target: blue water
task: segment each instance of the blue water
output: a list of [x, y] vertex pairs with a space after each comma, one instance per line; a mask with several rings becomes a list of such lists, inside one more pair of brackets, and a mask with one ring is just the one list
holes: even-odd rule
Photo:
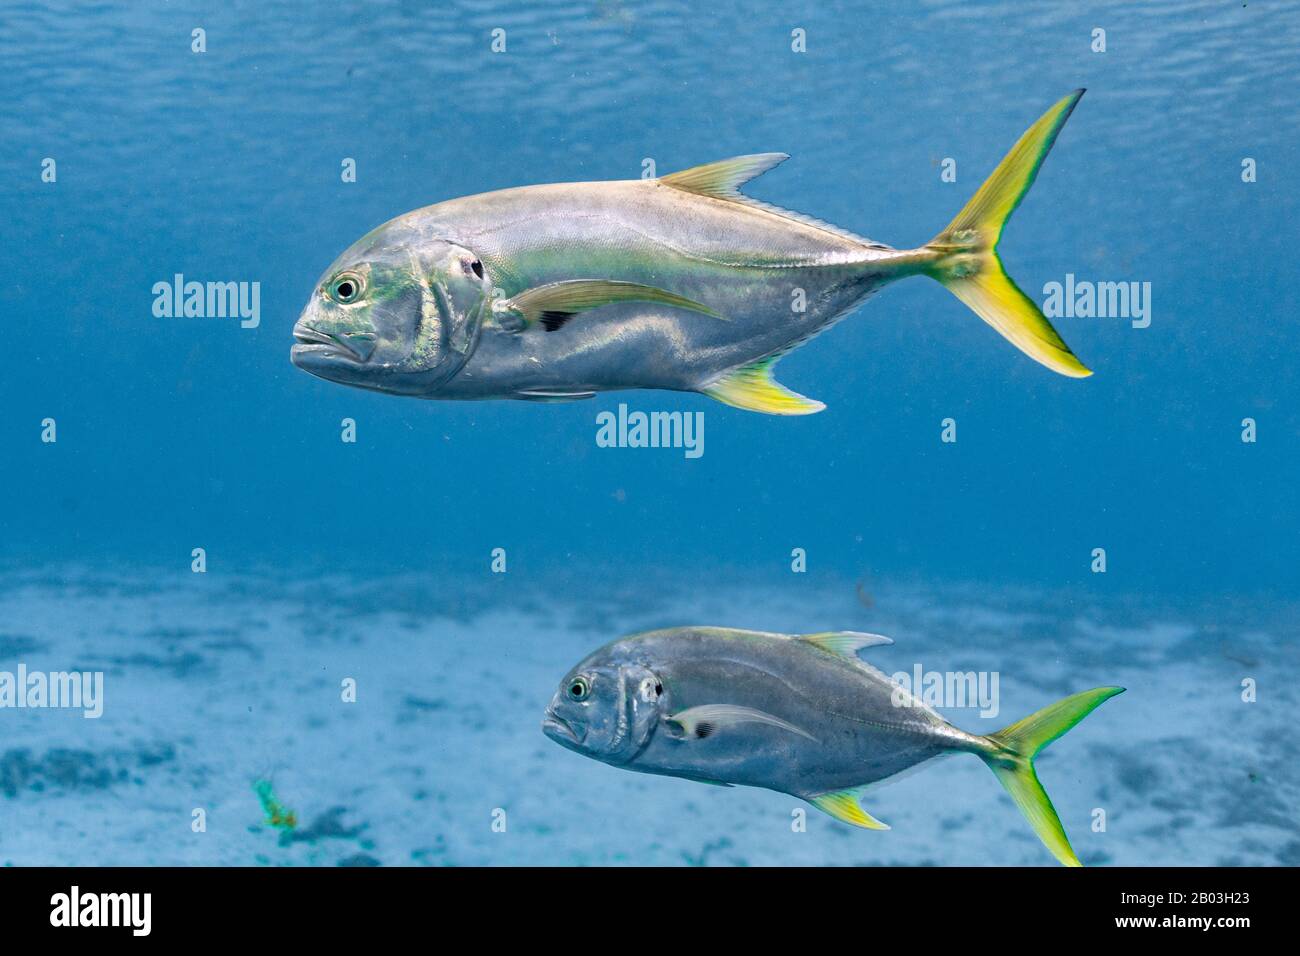
[[[713, 4], [591, 3], [125, 5], [5, 2], [0, 8], [5, 362], [0, 388], [0, 669], [102, 667], [109, 683], [103, 719], [0, 710], [0, 858], [10, 862], [1045, 863], [1046, 857], [978, 761], [947, 761], [876, 796], [890, 842], [817, 818], [803, 843], [789, 843], [789, 798], [630, 775], [562, 751], [539, 734], [540, 712], [565, 670], [596, 644], [640, 628], [697, 621], [800, 632], [854, 626], [894, 634], [887, 665], [1001, 670], [1007, 719], [1095, 683], [1130, 687], [1053, 751], [1049, 787], [1086, 862], [1296, 863], [1297, 759], [1289, 728], [1296, 705], [1300, 431], [1294, 255], [1300, 8], [1290, 3], [1036, 4]], [[1082, 382], [1055, 376], [1018, 353], [933, 282], [903, 281], [780, 363], [781, 381], [829, 406], [807, 419], [761, 417], [681, 394], [632, 391], [565, 405], [424, 402], [364, 392], [314, 379], [289, 365], [290, 328], [324, 268], [357, 237], [392, 216], [445, 198], [527, 183], [639, 177], [646, 157], [663, 173], [740, 153], [781, 150], [794, 157], [746, 191], [898, 247], [921, 244], [948, 222], [1027, 125], [1067, 91], [1089, 88], [1002, 240], [1006, 269], [1037, 300], [1049, 281], [1150, 282], [1150, 327], [1121, 318], [1059, 318], [1056, 328], [1096, 375]], [[596, 447], [596, 415], [618, 407], [705, 412], [705, 454]], [[261, 322], [153, 316], [153, 285], [174, 276], [260, 283]], [[309, 823], [285, 846], [259, 824], [250, 782], [268, 774]], [[510, 809], [519, 840], [496, 840], [486, 821], [493, 807]], [[353, 711], [339, 712], [337, 682], [351, 675], [364, 689]], [[1090, 834], [1089, 811], [1100, 805], [1131, 823]], [[190, 833], [192, 807], [213, 809], [204, 840]], [[492, 548], [507, 549], [508, 574], [489, 571]], [[1258, 703], [1239, 701], [1244, 678], [1259, 681]], [[206, 549], [207, 574], [191, 574], [192, 549]], [[791, 549], [807, 551], [807, 573], [791, 573]], [[943, 419], [957, 420], [957, 443], [939, 441]], [[341, 419], [357, 422], [357, 442], [340, 442]], [[343, 158], [356, 159], [357, 182], [340, 181]], [[806, 30], [807, 53], [791, 52], [793, 29]], [[493, 29], [506, 30], [507, 52], [490, 51]], [[191, 53], [191, 30], [202, 27], [207, 52]], [[94, 819], [95, 847], [75, 838]]]

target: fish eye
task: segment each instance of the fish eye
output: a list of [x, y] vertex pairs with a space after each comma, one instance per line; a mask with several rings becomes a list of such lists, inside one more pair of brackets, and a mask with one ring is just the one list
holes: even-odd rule
[[571, 700], [578, 701], [584, 700], [589, 696], [590, 690], [590, 683], [585, 677], [579, 676], [569, 683], [566, 693]]
[[467, 274], [471, 272], [481, 281], [484, 277], [484, 268], [481, 260], [477, 259], [470, 260], [462, 260], [462, 267]]
[[352, 272], [339, 273], [329, 285], [328, 290], [330, 297], [340, 304], [349, 304], [358, 300], [364, 290], [364, 281], [360, 275]]

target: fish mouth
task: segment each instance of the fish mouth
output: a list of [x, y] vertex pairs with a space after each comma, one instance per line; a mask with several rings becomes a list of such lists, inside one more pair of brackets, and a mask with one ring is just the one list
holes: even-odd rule
[[579, 735], [572, 725], [557, 715], [547, 712], [542, 725], [542, 730], [547, 736], [562, 744], [580, 744], [585, 735]]
[[[301, 356], [312, 355], [329, 358], [339, 358], [358, 363], [364, 363], [368, 357], [346, 338], [325, 333], [306, 325], [298, 324], [293, 331], [295, 342], [291, 349], [291, 360]], [[373, 341], [373, 337], [368, 337], [367, 344]]]

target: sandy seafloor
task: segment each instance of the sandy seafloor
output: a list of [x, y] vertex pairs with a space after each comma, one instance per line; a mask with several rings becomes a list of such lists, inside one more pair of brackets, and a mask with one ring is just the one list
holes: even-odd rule
[[[667, 575], [608, 584], [565, 578], [543, 589], [517, 585], [508, 575], [458, 583], [412, 575], [355, 582], [283, 569], [242, 576], [43, 569], [0, 574], [0, 669], [105, 670], [105, 711], [98, 721], [61, 711], [0, 710], [0, 859], [7, 865], [57, 864], [382, 865], [524, 864], [706, 865], [1052, 864], [987, 768], [971, 756], [947, 758], [875, 792], [865, 805], [893, 830], [859, 831], [808, 809], [806, 833], [791, 831], [796, 799], [767, 791], [721, 788], [618, 770], [564, 750], [541, 735], [541, 712], [565, 671], [593, 647], [622, 634], [670, 624], [713, 623], [796, 632], [840, 628], [879, 630], [898, 641], [867, 656], [888, 673], [912, 668], [1000, 671], [1001, 713], [990, 721], [967, 709], [946, 714], [965, 729], [988, 733], [1070, 692], [1113, 682], [1128, 688], [1047, 750], [1038, 767], [1081, 857], [1087, 864], [1300, 865], [1300, 750], [1295, 729], [1300, 670], [1290, 614], [1242, 603], [1198, 611], [1150, 610], [1139, 604], [909, 585], [873, 586], [868, 601], [851, 584], [697, 587]], [[290, 837], [264, 825], [252, 782], [265, 776], [302, 821]], [[339, 683], [348, 676], [358, 683], [358, 702], [342, 703]], [[1258, 681], [1258, 702], [1241, 702], [1244, 677]], [[192, 811], [206, 809], [207, 832], [192, 832]], [[1106, 809], [1106, 832], [1092, 832], [1091, 811]], [[491, 827], [496, 808], [506, 810], [505, 833]]]

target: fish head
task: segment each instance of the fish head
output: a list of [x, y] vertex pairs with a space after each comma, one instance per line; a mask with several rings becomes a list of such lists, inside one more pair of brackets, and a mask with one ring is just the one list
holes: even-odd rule
[[554, 741], [569, 749], [610, 764], [627, 764], [644, 750], [662, 717], [664, 685], [648, 666], [632, 660], [621, 660], [603, 649], [583, 661], [565, 676], [545, 713], [543, 732]]
[[340, 256], [322, 276], [294, 328], [293, 364], [309, 373], [334, 382], [397, 394], [430, 395], [460, 371], [475, 350], [493, 285], [480, 258], [463, 246], [440, 238], [431, 238], [397, 219], [360, 240]]

